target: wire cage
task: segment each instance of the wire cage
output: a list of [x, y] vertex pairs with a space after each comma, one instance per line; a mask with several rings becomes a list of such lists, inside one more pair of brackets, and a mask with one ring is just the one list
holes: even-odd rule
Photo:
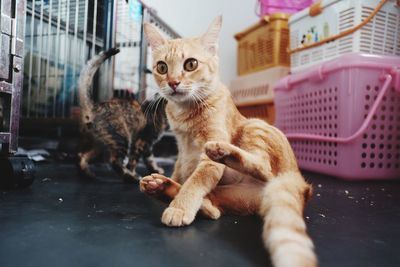
[[88, 59], [99, 52], [114, 47], [119, 47], [121, 51], [113, 59], [102, 65], [94, 82], [92, 96], [95, 101], [105, 101], [113, 96], [124, 97], [129, 97], [133, 94], [137, 95], [139, 99], [144, 99], [148, 91], [153, 91], [156, 87], [148, 67], [148, 46], [143, 37], [143, 22], [149, 22], [155, 25], [170, 38], [180, 37], [171, 27], [157, 16], [155, 11], [145, 5], [140, 1], [134, 0], [27, 0], [26, 9], [26, 22], [24, 64], [24, 80], [22, 106], [23, 125], [30, 133], [40, 123], [47, 125], [52, 122], [57, 129], [60, 124], [69, 124], [76, 122], [79, 114], [77, 95], [77, 82], [82, 68]]
[[112, 2], [108, 0], [28, 0], [26, 17], [24, 85], [22, 113], [25, 118], [65, 118], [71, 116], [72, 107], [77, 105], [77, 82], [80, 71], [88, 58], [111, 45], [112, 19]]
[[144, 99], [149, 88], [155, 89], [153, 78], [148, 76], [151, 72], [147, 65], [148, 47], [143, 37], [143, 21], [150, 22], [154, 24], [170, 37], [175, 38], [179, 36], [150, 9], [136, 0], [0, 0], [0, 168], [1, 172], [0, 187], [27, 187], [34, 181], [34, 165], [26, 155], [15, 155], [18, 148], [19, 125], [28, 134], [50, 137], [49, 132], [55, 132], [57, 137], [65, 137], [64, 130], [68, 133], [77, 133], [78, 119], [80, 111], [77, 98], [78, 92], [77, 82], [81, 71], [87, 60], [99, 52], [116, 46], [120, 48], [121, 54], [116, 57], [117, 67], [112, 64], [113, 60], [109, 61], [100, 68], [100, 73], [95, 80], [92, 95], [95, 101], [103, 101], [115, 96], [115, 92], [124, 92], [118, 97], [131, 97], [132, 92]]

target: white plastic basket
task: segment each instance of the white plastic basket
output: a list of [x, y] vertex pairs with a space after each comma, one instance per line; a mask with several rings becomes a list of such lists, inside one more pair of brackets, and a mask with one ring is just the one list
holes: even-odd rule
[[274, 97], [272, 88], [277, 81], [285, 76], [290, 72], [288, 67], [277, 66], [269, 69], [246, 75], [238, 77], [231, 82], [230, 90], [235, 104], [239, 106], [247, 105], [254, 105], [272, 102]]
[[[308, 68], [319, 63], [335, 58], [343, 54], [354, 52], [360, 52], [381, 55], [400, 55], [400, 8], [395, 0], [387, 0], [386, 2], [372, 20], [355, 32], [327, 43], [291, 54], [291, 71], [294, 73]], [[290, 36], [290, 49], [293, 50], [302, 46], [311, 44], [325, 38], [342, 33], [358, 25], [363, 21], [371, 14], [381, 1], [377, 0], [323, 0], [315, 13], [316, 9], [311, 7], [291, 16], [289, 20]]]

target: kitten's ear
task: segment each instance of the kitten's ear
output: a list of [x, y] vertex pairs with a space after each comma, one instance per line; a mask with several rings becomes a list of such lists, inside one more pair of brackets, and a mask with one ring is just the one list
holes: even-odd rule
[[216, 17], [213, 21], [209, 27], [207, 32], [201, 37], [201, 41], [202, 43], [205, 47], [212, 55], [216, 55], [217, 54], [218, 46], [219, 33], [222, 25], [222, 15]]
[[147, 40], [151, 47], [153, 51], [158, 49], [158, 48], [166, 43], [166, 41], [162, 35], [150, 24], [148, 23], [144, 23], [144, 32]]

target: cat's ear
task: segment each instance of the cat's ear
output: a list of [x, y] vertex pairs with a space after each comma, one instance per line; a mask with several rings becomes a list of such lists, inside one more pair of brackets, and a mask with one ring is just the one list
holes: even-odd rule
[[162, 35], [149, 23], [144, 23], [144, 32], [147, 40], [151, 47], [153, 51], [158, 49], [161, 46], [167, 43], [166, 42], [166, 41]]
[[208, 29], [206, 33], [201, 37], [201, 41], [203, 45], [212, 55], [216, 55], [218, 50], [218, 44], [219, 34], [222, 24], [222, 15], [221, 15], [217, 17], [216, 17], [211, 24]]

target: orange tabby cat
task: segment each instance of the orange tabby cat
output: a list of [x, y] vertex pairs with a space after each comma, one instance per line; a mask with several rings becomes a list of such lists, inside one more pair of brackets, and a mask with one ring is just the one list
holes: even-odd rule
[[155, 79], [159, 86], [161, 95], [168, 100], [166, 110], [169, 123], [177, 138], [179, 154], [171, 179], [159, 174], [153, 174], [142, 179], [140, 187], [143, 192], [165, 200], [172, 200], [162, 216], [162, 222], [169, 226], [181, 226], [191, 224], [199, 210], [208, 217], [216, 219], [223, 213], [248, 214], [258, 214], [264, 218], [263, 240], [271, 255], [274, 266], [303, 267], [318, 266], [312, 243], [306, 232], [306, 226], [302, 216], [305, 203], [311, 193], [311, 187], [304, 180], [298, 168], [295, 157], [288, 141], [278, 129], [261, 120], [244, 118], [235, 107], [228, 89], [220, 81], [218, 68], [217, 43], [222, 20], [219, 16], [212, 24], [207, 32], [199, 38], [166, 40], [149, 23], [144, 26], [146, 37], [153, 50], [153, 71]]

